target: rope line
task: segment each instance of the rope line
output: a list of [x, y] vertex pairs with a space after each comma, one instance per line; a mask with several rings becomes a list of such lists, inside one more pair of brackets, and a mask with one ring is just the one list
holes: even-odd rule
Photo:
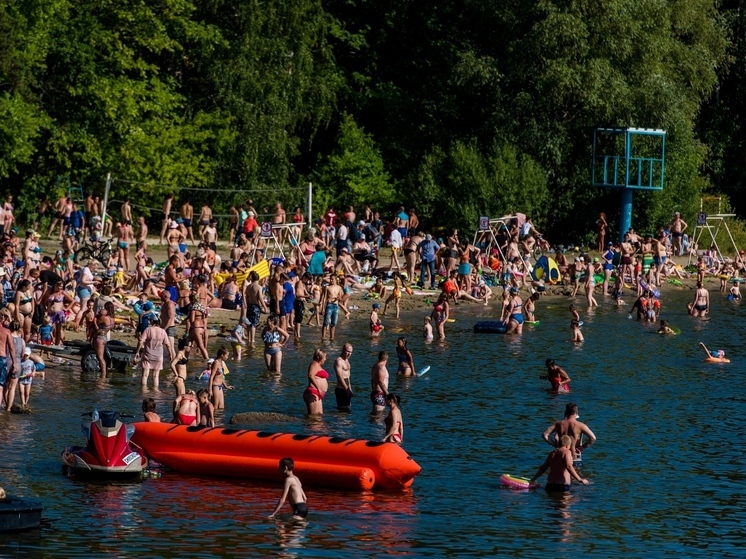
[[[171, 189], [191, 191], [214, 192], [246, 193], [248, 194], [253, 193], [278, 192], [278, 189], [253, 189], [249, 190], [229, 189], [200, 188], [192, 187], [179, 187], [154, 183], [148, 183], [144, 182], [113, 178], [111, 181], [153, 187], [158, 187]], [[294, 188], [284, 188], [283, 191], [299, 191], [306, 190], [306, 188], [300, 187]]]

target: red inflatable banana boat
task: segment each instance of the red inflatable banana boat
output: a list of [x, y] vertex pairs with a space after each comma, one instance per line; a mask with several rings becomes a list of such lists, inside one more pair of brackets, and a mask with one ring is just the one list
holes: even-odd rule
[[357, 490], [382, 489], [398, 489], [410, 486], [422, 469], [399, 445], [356, 439], [347, 439], [322, 436], [185, 426], [165, 423], [137, 422], [131, 441], [142, 448], [148, 457], [175, 471], [196, 474], [278, 481], [284, 479], [279, 470], [279, 459], [290, 456], [295, 462], [295, 472], [304, 484]]

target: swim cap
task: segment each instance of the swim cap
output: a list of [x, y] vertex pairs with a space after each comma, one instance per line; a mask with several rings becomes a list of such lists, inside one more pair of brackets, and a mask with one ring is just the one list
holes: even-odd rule
[[725, 351], [723, 350], [717, 350], [717, 357], [722, 358], [725, 356]]

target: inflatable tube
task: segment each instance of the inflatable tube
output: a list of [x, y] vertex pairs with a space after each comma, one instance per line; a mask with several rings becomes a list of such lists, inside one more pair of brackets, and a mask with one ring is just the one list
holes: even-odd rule
[[540, 321], [536, 320], [538, 321], [524, 321], [524, 325], [531, 325], [536, 326], [540, 324]]
[[531, 483], [529, 479], [521, 477], [513, 476], [509, 474], [504, 474], [500, 477], [500, 481], [502, 485], [516, 489], [532, 489], [540, 487], [540, 484], [535, 482]]
[[500, 321], [482, 321], [474, 324], [474, 333], [497, 333], [504, 334], [507, 329], [507, 324]]
[[139, 422], [131, 441], [141, 447], [148, 457], [176, 471], [195, 474], [228, 477], [237, 477], [280, 482], [283, 478], [278, 467], [280, 458], [290, 456], [295, 462], [295, 471], [304, 484], [354, 490], [385, 489], [399, 489], [410, 486], [422, 469], [399, 445], [355, 439], [334, 438], [323, 436], [184, 426], [164, 423]]
[[668, 280], [668, 283], [674, 285], [681, 286], [683, 285], [681, 281], [677, 279], [673, 278]]

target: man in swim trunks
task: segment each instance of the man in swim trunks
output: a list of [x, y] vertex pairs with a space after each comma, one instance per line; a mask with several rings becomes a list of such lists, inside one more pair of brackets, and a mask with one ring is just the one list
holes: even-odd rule
[[532, 478], [529, 482], [534, 483], [548, 468], [550, 471], [545, 489], [548, 492], [565, 492], [570, 490], [571, 482], [573, 478], [584, 485], [588, 485], [589, 481], [579, 476], [573, 465], [573, 454], [570, 448], [573, 440], [567, 435], [563, 435], [560, 439], [560, 446], [551, 452]]
[[245, 303], [244, 308], [246, 309], [245, 316], [248, 320], [250, 325], [247, 337], [248, 343], [253, 344], [255, 339], [255, 332], [260, 323], [262, 312], [269, 312], [262, 296], [262, 288], [259, 275], [256, 271], [250, 271], [248, 280], [244, 284], [244, 289], [243, 296]]
[[675, 212], [673, 220], [670, 222], [669, 227], [671, 231], [673, 250], [674, 255], [683, 255], [682, 244], [682, 238], [684, 232], [688, 226], [681, 218], [679, 212]]
[[0, 326], [0, 409], [5, 408], [4, 395], [4, 389], [9, 371], [13, 371], [16, 367], [14, 342], [8, 327], [9, 320], [3, 320]]
[[279, 460], [279, 465], [281, 473], [286, 476], [283, 492], [274, 511], [268, 517], [273, 518], [280, 510], [286, 499], [288, 499], [293, 511], [293, 520], [301, 520], [305, 519], [308, 513], [307, 498], [302, 488], [300, 480], [293, 474], [294, 462], [292, 458], [288, 457]]
[[194, 214], [194, 210], [189, 200], [186, 200], [182, 206], [181, 205], [180, 213], [184, 228], [186, 229], [185, 238], [187, 235], [193, 245], [194, 243], [194, 239], [193, 235], [192, 222]]
[[323, 288], [320, 303], [320, 308], [324, 310], [324, 318], [321, 333], [322, 342], [325, 337], [328, 328], [330, 337], [330, 341], [334, 341], [335, 330], [338, 318], [339, 308], [339, 300], [343, 294], [343, 289], [339, 286], [337, 276], [331, 276], [329, 285]]
[[[571, 440], [570, 448], [574, 457], [580, 456], [581, 452], [587, 448], [597, 440], [594, 434], [584, 423], [577, 421], [578, 413], [578, 406], [574, 403], [568, 403], [565, 410], [564, 419], [556, 422], [548, 427], [543, 433], [542, 437], [547, 443], [556, 448], [560, 446], [561, 438], [565, 435], [569, 436]], [[587, 442], [582, 442], [583, 434], [587, 437]]]
[[371, 370], [371, 388], [370, 399], [373, 405], [373, 412], [383, 412], [387, 403], [385, 399], [388, 394], [389, 373], [387, 369], [388, 354], [385, 350], [378, 353], [378, 360]]
[[335, 396], [337, 403], [337, 409], [341, 411], [351, 411], [351, 400], [353, 393], [351, 386], [350, 375], [351, 369], [349, 359], [353, 351], [353, 346], [349, 343], [345, 343], [342, 349], [340, 356], [335, 359], [334, 368], [337, 379], [337, 383], [335, 389]]

